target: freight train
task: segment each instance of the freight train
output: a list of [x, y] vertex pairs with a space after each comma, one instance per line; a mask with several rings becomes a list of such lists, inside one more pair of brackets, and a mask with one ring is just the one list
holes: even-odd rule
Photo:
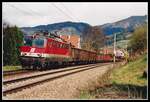
[[82, 64], [89, 64], [98, 62], [111, 61], [113, 60], [113, 57], [111, 55], [107, 55], [99, 54], [93, 51], [89, 51], [73, 47], [74, 46], [70, 43], [66, 42], [66, 41], [55, 34], [49, 33], [44, 33], [43, 35], [36, 33], [38, 34], [36, 34], [32, 36], [25, 36], [24, 39], [24, 45], [20, 47], [20, 53], [21, 51], [20, 60], [21, 64], [23, 68], [36, 69], [49, 69], [54, 67], [55, 66], [75, 65]]

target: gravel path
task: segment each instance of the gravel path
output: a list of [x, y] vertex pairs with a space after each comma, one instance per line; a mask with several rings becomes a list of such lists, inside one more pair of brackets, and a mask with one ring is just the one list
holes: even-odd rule
[[51, 81], [44, 83], [43, 83], [40, 85], [35, 86], [30, 88], [24, 89], [23, 90], [16, 93], [10, 94], [6, 95], [8, 96], [3, 96], [3, 99], [43, 99], [74, 99], [78, 94], [79, 90], [89, 86], [90, 84], [91, 83], [96, 80], [105, 72], [111, 67], [112, 67], [112, 64], [108, 64], [110, 65], [107, 65], [92, 69], [77, 73], [67, 76]]

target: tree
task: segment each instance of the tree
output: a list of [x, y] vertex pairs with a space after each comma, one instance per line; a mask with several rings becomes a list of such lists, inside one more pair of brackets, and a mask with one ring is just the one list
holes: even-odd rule
[[7, 23], [7, 27], [6, 25], [4, 29], [3, 27], [3, 64], [6, 65], [15, 65], [19, 64], [19, 54], [20, 56], [19, 45], [20, 47], [23, 43], [23, 34], [19, 29], [19, 28], [15, 26], [14, 27], [10, 27]]
[[133, 51], [131, 52], [143, 53], [141, 52], [145, 51], [146, 48], [147, 50], [147, 24], [144, 24], [144, 25], [137, 28], [135, 30], [133, 33], [133, 34], [130, 39], [129, 44], [129, 49]]
[[15, 36], [16, 45], [17, 51], [16, 50], [17, 54], [17, 59], [18, 59], [16, 63], [19, 64], [19, 60], [20, 52], [19, 47], [23, 45], [23, 34], [18, 27], [15, 26], [14, 28]]
[[97, 26], [93, 27], [92, 27], [88, 29], [87, 30], [86, 35], [85, 33], [83, 37], [82, 48], [88, 50], [93, 50], [98, 51], [98, 49], [104, 46], [105, 42], [105, 35], [103, 34], [101, 29]]

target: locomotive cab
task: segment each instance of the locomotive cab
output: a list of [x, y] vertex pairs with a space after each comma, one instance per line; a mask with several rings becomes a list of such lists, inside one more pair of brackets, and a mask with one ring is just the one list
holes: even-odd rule
[[22, 66], [26, 66], [31, 67], [29, 66], [37, 67], [37, 66], [41, 68], [41, 67], [45, 68], [51, 66], [61, 63], [66, 62], [70, 60], [70, 44], [69, 44], [58, 38], [53, 38], [45, 36], [27, 36], [25, 37], [24, 38], [24, 46], [21, 46], [20, 49], [21, 53], [20, 58], [21, 56], [21, 62]]
[[24, 39], [24, 46], [21, 46], [20, 49], [21, 53], [20, 58], [21, 63], [23, 67], [27, 67], [26, 66], [30, 69], [31, 66], [39, 65], [36, 63], [42, 64], [38, 62], [44, 61], [43, 60], [43, 59], [45, 51], [47, 40], [46, 38], [42, 37], [41, 37], [25, 36]]
[[36, 37], [36, 38], [32, 36], [28, 36], [24, 38], [24, 45], [26, 46], [30, 46], [35, 47], [42, 48], [46, 47], [46, 38]]
[[46, 38], [37, 37], [35, 38], [31, 36], [26, 36], [24, 39], [24, 46], [20, 47], [21, 52], [21, 56], [32, 57], [41, 57], [37, 55], [41, 54], [45, 52], [44, 50], [46, 46], [47, 41]]

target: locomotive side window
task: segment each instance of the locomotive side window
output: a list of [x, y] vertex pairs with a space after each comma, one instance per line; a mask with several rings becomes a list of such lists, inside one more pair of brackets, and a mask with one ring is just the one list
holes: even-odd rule
[[58, 48], [58, 42], [56, 42], [56, 48]]
[[48, 47], [52, 47], [52, 42], [48, 42]]
[[58, 42], [57, 41], [53, 41], [53, 45], [52, 43], [53, 47], [60, 48], [61, 48], [62, 45]]
[[66, 45], [65, 48], [68, 49], [69, 47], [69, 45], [68, 44], [64, 44]]
[[68, 49], [69, 47], [67, 43], [65, 48]]
[[65, 44], [62, 44], [62, 48], [65, 48]]
[[56, 43], [57, 42], [53, 41], [52, 46], [55, 47], [56, 47]]
[[64, 50], [66, 48], [66, 44], [64, 44]]
[[62, 45], [64, 45], [60, 43], [60, 48], [62, 48]]
[[69, 48], [68, 44], [62, 44], [62, 48], [68, 49]]
[[60, 44], [58, 42], [57, 44], [57, 48], [59, 48]]

